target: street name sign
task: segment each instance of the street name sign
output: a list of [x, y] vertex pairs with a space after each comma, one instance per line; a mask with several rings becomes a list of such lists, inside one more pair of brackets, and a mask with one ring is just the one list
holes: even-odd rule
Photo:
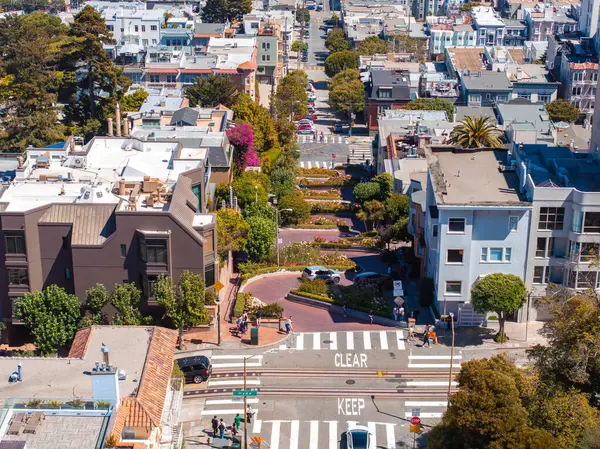
[[255, 390], [233, 390], [232, 393], [233, 396], [243, 396], [252, 397], [257, 396], [257, 391]]

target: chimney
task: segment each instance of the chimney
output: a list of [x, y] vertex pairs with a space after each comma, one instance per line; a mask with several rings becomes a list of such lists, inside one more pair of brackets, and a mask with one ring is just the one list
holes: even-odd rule
[[16, 158], [18, 162], [18, 169], [23, 169], [23, 157], [24, 156], [20, 155]]
[[164, 107], [162, 108], [166, 107], [166, 101], [165, 99], [161, 99], [160, 102], [160, 107]]
[[113, 123], [113, 119], [114, 118], [110, 117], [107, 119], [108, 125], [108, 136], [112, 137], [114, 134]]
[[107, 346], [102, 343], [101, 347], [101, 351], [103, 356], [103, 360], [104, 364], [109, 365], [109, 351]]
[[124, 196], [126, 195], [125, 180], [121, 178], [119, 181], [119, 188], [118, 193], [120, 196]]
[[120, 107], [119, 103], [116, 103], [116, 136], [121, 137], [121, 118]]
[[123, 136], [129, 136], [129, 122], [127, 118], [123, 118], [122, 121], [122, 126]]

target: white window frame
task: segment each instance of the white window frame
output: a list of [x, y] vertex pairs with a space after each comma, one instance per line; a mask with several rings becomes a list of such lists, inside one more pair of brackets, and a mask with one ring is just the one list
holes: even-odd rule
[[[501, 264], [511, 263], [512, 259], [512, 247], [482, 247], [480, 255], [480, 263]], [[491, 256], [492, 250], [498, 250], [499, 248], [502, 252], [501, 260], [491, 260]]]
[[[446, 250], [446, 264], [455, 265], [464, 265], [464, 249], [451, 248]], [[449, 251], [459, 251], [461, 256], [461, 261], [459, 262], [453, 262], [449, 261]]]
[[519, 218], [518, 216], [509, 216], [509, 231], [512, 232], [518, 232], [518, 228]]
[[[466, 228], [466, 219], [461, 217], [452, 217], [448, 219], [448, 229], [447, 233], [450, 234], [465, 234]], [[452, 231], [450, 228], [450, 224], [451, 220], [462, 220], [463, 224], [463, 230], [461, 231]]]
[[[445, 285], [444, 294], [446, 296], [462, 296], [462, 281], [445, 281]], [[459, 284], [459, 293], [453, 292], [449, 292], [448, 289], [448, 285], [451, 284]]]

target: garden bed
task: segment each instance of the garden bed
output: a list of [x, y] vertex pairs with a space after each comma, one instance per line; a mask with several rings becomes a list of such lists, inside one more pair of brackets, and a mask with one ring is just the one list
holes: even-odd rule
[[339, 190], [332, 189], [324, 191], [321, 191], [313, 189], [302, 189], [302, 197], [307, 200], [342, 200], [341, 194]]
[[330, 177], [323, 180], [316, 179], [300, 178], [297, 182], [301, 187], [311, 189], [315, 188], [332, 187], [342, 187], [350, 184], [351, 178], [348, 174], [343, 176]]
[[315, 178], [328, 178], [332, 177], [341, 176], [339, 172], [333, 169], [321, 168], [314, 167], [312, 168], [298, 168], [298, 177]]
[[312, 214], [317, 213], [330, 213], [349, 212], [353, 212], [357, 209], [355, 205], [351, 203], [346, 203], [329, 201], [327, 202], [309, 202]]

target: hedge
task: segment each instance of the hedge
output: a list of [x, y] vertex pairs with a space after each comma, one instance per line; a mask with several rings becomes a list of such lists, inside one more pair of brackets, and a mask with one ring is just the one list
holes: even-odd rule
[[[297, 290], [291, 290], [290, 293], [299, 296], [305, 297], [327, 303], [335, 305], [342, 306], [345, 302], [343, 299], [341, 300], [320, 295], [311, 294]], [[351, 306], [349, 303], [347, 306], [355, 310], [366, 313], [368, 313], [372, 310], [356, 306]], [[383, 314], [374, 312], [374, 315], [380, 316], [386, 318], [394, 318], [392, 313]]]
[[243, 314], [247, 298], [251, 296], [249, 293], [238, 293], [236, 297], [236, 300], [233, 311], [233, 316], [237, 318]]
[[338, 229], [339, 227], [338, 225], [334, 224], [329, 224], [319, 225], [312, 223], [306, 223], [308, 224], [288, 225], [287, 224], [286, 228], [293, 229]]
[[[298, 264], [299, 265], [277, 266], [272, 266], [259, 268], [245, 273], [241, 275], [241, 286], [251, 278], [263, 274], [273, 273], [281, 271], [302, 271], [305, 266]], [[355, 265], [322, 265], [325, 267], [334, 270], [341, 271], [345, 271], [348, 269], [353, 267]]]
[[328, 177], [341, 176], [336, 170], [324, 168], [311, 167], [313, 168], [298, 168], [298, 175], [305, 177]]
[[310, 202], [311, 213], [326, 213], [349, 212], [353, 212], [356, 210], [356, 206], [350, 203], [330, 202]]

